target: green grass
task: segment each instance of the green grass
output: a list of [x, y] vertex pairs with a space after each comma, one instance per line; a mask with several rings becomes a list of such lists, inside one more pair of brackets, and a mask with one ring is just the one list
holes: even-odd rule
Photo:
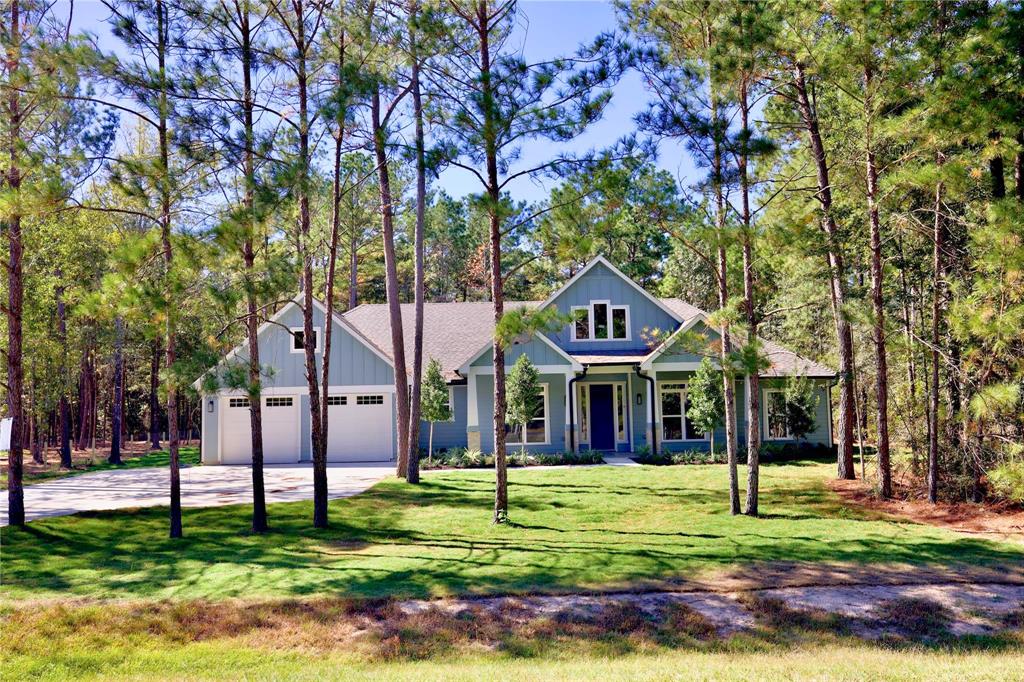
[[664, 651], [618, 655], [572, 655], [535, 659], [500, 654], [488, 656], [479, 654], [438, 660], [387, 662], [361, 660], [349, 655], [238, 647], [229, 642], [196, 643], [182, 647], [91, 650], [85, 647], [56, 652], [40, 660], [25, 656], [10, 656], [3, 667], [9, 679], [63, 680], [69, 679], [132, 680], [312, 680], [331, 679], [384, 681], [395, 680], [509, 680], [725, 680], [804, 680], [831, 681], [892, 680], [914, 682], [921, 680], [1020, 680], [1021, 647], [1000, 651], [962, 649], [934, 650], [927, 648], [901, 650], [845, 644], [795, 647], [774, 647], [758, 651]]
[[[169, 452], [165, 450], [149, 452], [140, 456], [125, 457], [121, 465], [115, 465], [108, 463], [104, 455], [85, 465], [79, 465], [71, 469], [49, 468], [45, 470], [36, 472], [26, 472], [23, 476], [23, 485], [27, 485], [86, 473], [116, 469], [131, 469], [145, 467], [165, 467], [169, 465]], [[180, 447], [179, 452], [180, 463], [184, 466], [195, 466], [200, 464], [200, 453], [198, 447]], [[0, 473], [0, 489], [7, 489], [7, 469], [5, 465]]]
[[494, 473], [461, 471], [426, 475], [418, 488], [390, 478], [355, 498], [330, 502], [330, 530], [318, 531], [311, 528], [311, 502], [271, 505], [272, 533], [264, 538], [249, 534], [250, 508], [243, 506], [184, 510], [185, 539], [168, 540], [166, 508], [88, 513], [33, 522], [24, 529], [2, 529], [3, 579], [0, 595], [9, 600], [61, 597], [207, 599], [333, 595], [419, 597], [459, 594], [569, 591], [663, 586], [710, 573], [724, 573], [765, 561], [840, 562], [865, 565], [903, 563], [934, 566], [975, 565], [1021, 565], [1023, 546], [965, 536], [929, 526], [904, 523], [850, 508], [824, 486], [833, 466], [803, 463], [762, 468], [761, 518], [731, 517], [727, 511], [725, 466], [605, 467], [548, 470], [524, 469], [510, 471], [511, 526], [490, 525]]

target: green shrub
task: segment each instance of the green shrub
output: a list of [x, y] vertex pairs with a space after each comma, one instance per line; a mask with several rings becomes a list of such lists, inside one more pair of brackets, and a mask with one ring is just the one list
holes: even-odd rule
[[[580, 453], [531, 453], [519, 451], [508, 452], [508, 467], [522, 467], [552, 465], [599, 464], [604, 461], [600, 453], [588, 450]], [[465, 448], [451, 448], [435, 452], [431, 462], [427, 462], [425, 451], [421, 453], [421, 468], [429, 469], [454, 468], [458, 469], [477, 468], [489, 468], [494, 466], [494, 456]]]
[[994, 494], [999, 497], [1018, 504], [1024, 504], [1024, 459], [1012, 459], [1004, 462], [993, 469], [989, 470], [987, 474], [988, 481]]

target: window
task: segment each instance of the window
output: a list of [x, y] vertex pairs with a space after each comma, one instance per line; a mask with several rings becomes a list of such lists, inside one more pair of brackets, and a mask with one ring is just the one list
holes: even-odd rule
[[356, 405], [384, 405], [384, 399], [383, 395], [360, 395], [356, 397]]
[[525, 442], [523, 436], [524, 430], [522, 426], [510, 427], [506, 443], [518, 445], [525, 444], [545, 444], [549, 443], [547, 417], [549, 413], [548, 396], [548, 384], [543, 384], [539, 395], [543, 397], [537, 412], [534, 417], [525, 427]]
[[689, 401], [686, 396], [686, 388], [684, 383], [663, 384], [660, 389], [661, 405], [661, 416], [663, 436], [664, 441], [706, 440], [708, 436], [699, 432], [686, 415], [689, 405]]
[[266, 400], [266, 407], [291, 407], [293, 404], [293, 397], [268, 397]]
[[589, 306], [577, 306], [570, 309], [574, 320], [572, 330], [572, 340], [589, 340], [591, 326], [590, 319], [591, 315]]
[[245, 397], [239, 398], [229, 398], [229, 407], [234, 408], [249, 408], [250, 404], [249, 399]]
[[455, 410], [454, 391], [453, 387], [449, 386], [448, 389], [448, 409], [449, 417], [448, 422], [455, 422]]
[[592, 303], [593, 308], [594, 326], [594, 339], [607, 339], [609, 331], [608, 309], [609, 307], [607, 303]]
[[589, 386], [585, 384], [579, 384], [579, 416], [580, 438], [581, 442], [590, 442], [589, 437]]
[[622, 384], [615, 384], [616, 423], [617, 427], [616, 432], [616, 438], [617, 442], [624, 442], [627, 440], [626, 433], [626, 404], [625, 389]]
[[347, 405], [347, 396], [338, 396], [328, 396], [327, 401], [327, 406], [342, 406]]
[[612, 338], [615, 339], [625, 340], [629, 338], [628, 315], [628, 307], [624, 306], [614, 306], [612, 309]]
[[607, 301], [591, 301], [588, 306], [575, 306], [570, 309], [573, 320], [571, 326], [571, 341], [616, 340], [630, 340], [629, 306], [623, 305], [612, 305]]
[[769, 389], [764, 391], [764, 438], [769, 439], [792, 439], [788, 424], [787, 407], [784, 390], [778, 389]]
[[[293, 327], [289, 329], [292, 337], [291, 353], [303, 353], [305, 348], [304, 341], [304, 331], [303, 327]], [[319, 327], [314, 327], [313, 332], [313, 342], [314, 352], [319, 352]]]

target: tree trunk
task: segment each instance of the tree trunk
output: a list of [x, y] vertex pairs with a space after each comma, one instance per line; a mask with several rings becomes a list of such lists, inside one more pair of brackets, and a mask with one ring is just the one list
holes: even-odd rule
[[[304, 2], [296, 0], [291, 5], [296, 20], [293, 30], [297, 75], [299, 163], [300, 171], [298, 194], [299, 222], [298, 250], [302, 264], [301, 280], [303, 299], [302, 309], [305, 368], [310, 407], [314, 487], [313, 524], [315, 528], [328, 528], [326, 465], [326, 444], [323, 437], [323, 425], [321, 411], [321, 397], [316, 366], [316, 347], [322, 341], [315, 338], [313, 319], [313, 251], [310, 234], [311, 214], [309, 194], [310, 170], [311, 163], [308, 82], [308, 45], [306, 32]], [[325, 325], [331, 325], [331, 320], [325, 319]]]
[[874, 316], [873, 325], [873, 338], [876, 367], [877, 429], [877, 452], [880, 483], [880, 494], [883, 499], [889, 499], [892, 495], [892, 489], [888, 419], [888, 378], [883, 289], [883, 272], [879, 209], [877, 204], [878, 172], [873, 144], [872, 127], [875, 115], [872, 98], [873, 78], [873, 68], [869, 64], [864, 71], [865, 90], [866, 150], [867, 201], [870, 227], [871, 269], [871, 297]]
[[169, 38], [169, 31], [164, 0], [155, 0], [157, 19], [157, 54], [159, 81], [159, 101], [158, 134], [161, 179], [160, 186], [160, 218], [162, 254], [164, 269], [164, 294], [167, 298], [164, 330], [167, 403], [167, 426], [170, 478], [170, 538], [180, 538], [182, 534], [178, 429], [179, 428], [177, 386], [173, 371], [176, 360], [176, 317], [173, 298], [175, 294], [173, 253], [171, 238], [171, 207], [168, 115], [169, 111], [168, 93], [169, 85], [166, 70], [166, 56]]
[[[939, 373], [941, 329], [943, 286], [943, 259], [942, 255], [944, 231], [942, 211], [944, 185], [941, 179], [936, 185], [934, 197], [933, 236], [933, 287], [931, 333], [931, 357], [928, 413], [929, 435], [928, 467], [927, 480], [929, 501], [934, 504], [938, 499], [938, 470], [939, 428], [938, 419], [939, 397]], [[940, 168], [944, 162], [944, 156], [939, 152], [936, 162]]]
[[265, 533], [268, 529], [264, 479], [264, 462], [262, 430], [262, 387], [260, 357], [258, 339], [258, 303], [255, 288], [256, 277], [254, 244], [255, 236], [255, 164], [254, 107], [252, 83], [253, 54], [250, 20], [251, 7], [249, 1], [245, 0], [239, 8], [237, 17], [241, 42], [240, 58], [242, 70], [243, 84], [244, 182], [245, 236], [243, 246], [243, 257], [245, 272], [247, 317], [246, 324], [248, 347], [248, 388], [251, 435], [253, 510], [251, 530], [254, 534]]
[[430, 422], [428, 442], [428, 464], [432, 464], [432, 459], [433, 445], [432, 447], [433, 440], [434, 426], [434, 422]]
[[[423, 114], [420, 87], [420, 66], [416, 40], [416, 27], [410, 30], [410, 44], [412, 48], [412, 90], [415, 124], [416, 182], [416, 208], [414, 246], [415, 256], [415, 307], [412, 388], [409, 423], [407, 481], [411, 483], [419, 483], [419, 449], [418, 445], [420, 426], [422, 378], [424, 321], [424, 233], [426, 190], [426, 171], [424, 141]], [[416, 8], [412, 13], [411, 27], [416, 23]]]
[[374, 136], [374, 149], [378, 172], [378, 181], [381, 205], [382, 229], [386, 276], [386, 291], [389, 313], [395, 375], [395, 398], [397, 402], [398, 459], [396, 474], [400, 477], [407, 476], [409, 447], [409, 418], [410, 408], [408, 375], [405, 355], [403, 326], [399, 296], [400, 296], [394, 239], [393, 209], [388, 160], [385, 147], [386, 130], [382, 127], [380, 93], [379, 88], [373, 92], [371, 113]]
[[[491, 106], [485, 106], [484, 135], [484, 151], [489, 224], [489, 256], [494, 325], [497, 329], [504, 312], [503, 279], [501, 265], [501, 249], [500, 186], [498, 177], [496, 124]], [[495, 337], [492, 358], [494, 374], [493, 401], [494, 449], [496, 484], [493, 523], [505, 523], [508, 518], [508, 499], [506, 429], [505, 417], [506, 407], [506, 374], [503, 342]], [[477, 27], [480, 56], [481, 93], [486, 102], [492, 102], [495, 96], [492, 80], [489, 38], [490, 34], [490, 17], [487, 3], [482, 2], [477, 5]]]
[[150, 413], [150, 450], [161, 450], [160, 412], [159, 389], [160, 358], [162, 353], [159, 335], [153, 340], [151, 357], [150, 376], [149, 407]]
[[124, 323], [122, 317], [118, 316], [115, 319], [115, 342], [113, 362], [114, 366], [113, 381], [113, 398], [111, 408], [111, 435], [110, 452], [108, 458], [109, 463], [117, 465], [122, 464], [121, 453], [121, 442], [122, 424], [124, 359], [123, 355], [124, 333]]
[[[72, 469], [71, 440], [70, 405], [67, 395], [68, 386], [64, 382], [67, 372], [67, 325], [66, 304], [64, 298], [64, 286], [61, 284], [56, 287], [56, 299], [58, 330], [58, 339], [61, 346], [61, 376], [59, 404], [60, 426], [60, 443], [59, 447], [60, 469]], [[57, 267], [56, 274], [58, 281], [62, 280], [62, 270]]]
[[809, 101], [803, 64], [797, 63], [794, 69], [794, 87], [804, 125], [808, 132], [816, 171], [818, 190], [816, 197], [822, 208], [822, 226], [827, 236], [830, 279], [830, 293], [837, 338], [839, 361], [839, 386], [840, 390], [838, 432], [839, 439], [837, 476], [842, 479], [855, 479], [853, 456], [853, 429], [854, 407], [852, 357], [853, 347], [851, 326], [846, 313], [846, 274], [837, 227], [833, 213], [832, 192], [827, 160], [816, 114]]
[[[758, 344], [758, 322], [755, 311], [753, 269], [753, 248], [752, 219], [750, 205], [750, 184], [748, 172], [748, 152], [745, 143], [738, 160], [741, 188], [741, 205], [743, 228], [742, 241], [743, 263], [744, 301], [748, 344]], [[760, 434], [759, 371], [756, 367], [747, 375], [748, 381], [746, 401], [747, 411], [747, 455], [748, 473], [745, 506], [745, 515], [758, 516]], [[746, 134], [744, 139], [749, 139], [749, 118], [748, 85], [745, 78], [740, 86], [740, 108], [742, 129]]]
[[[718, 267], [717, 278], [719, 307], [724, 310], [728, 305], [727, 257], [725, 243], [726, 210], [724, 190], [722, 141], [720, 137], [718, 115], [718, 97], [713, 83], [710, 107], [713, 131], [712, 181], [714, 186], [718, 251]], [[732, 347], [730, 331], [727, 322], [723, 322], [720, 327], [720, 359], [722, 372], [727, 455], [729, 474], [730, 513], [736, 515], [741, 512], [738, 485], [734, 383], [730, 368]]]

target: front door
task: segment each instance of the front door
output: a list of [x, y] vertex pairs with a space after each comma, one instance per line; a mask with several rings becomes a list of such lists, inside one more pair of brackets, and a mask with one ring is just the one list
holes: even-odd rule
[[595, 450], [615, 450], [615, 431], [614, 420], [613, 387], [608, 384], [591, 384], [589, 388], [590, 394], [590, 412], [591, 448]]

